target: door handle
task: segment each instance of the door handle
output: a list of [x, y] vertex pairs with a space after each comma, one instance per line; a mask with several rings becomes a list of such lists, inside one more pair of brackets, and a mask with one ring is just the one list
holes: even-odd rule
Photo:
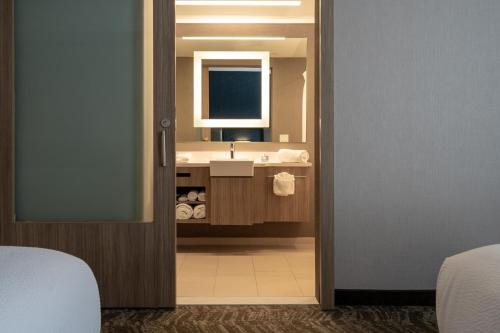
[[166, 167], [167, 165], [167, 161], [166, 142], [166, 132], [164, 129], [161, 134], [161, 165], [162, 167]]

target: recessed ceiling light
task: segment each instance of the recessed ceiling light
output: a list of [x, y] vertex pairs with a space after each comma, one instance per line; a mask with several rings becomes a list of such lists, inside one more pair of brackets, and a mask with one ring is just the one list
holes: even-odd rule
[[190, 6], [273, 6], [277, 7], [286, 6], [300, 6], [303, 1], [291, 1], [285, 0], [281, 1], [261, 0], [216, 0], [218, 1], [210, 0], [177, 0], [175, 5]]
[[184, 40], [251, 40], [286, 40], [286, 38], [284, 37], [276, 37], [248, 36], [196, 36], [185, 36], [181, 38]]

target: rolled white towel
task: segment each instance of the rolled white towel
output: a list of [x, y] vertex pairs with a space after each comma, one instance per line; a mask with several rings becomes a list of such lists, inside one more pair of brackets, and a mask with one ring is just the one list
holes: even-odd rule
[[184, 202], [188, 201], [188, 200], [187, 196], [183, 194], [184, 195], [180, 195], [177, 200], [180, 202]]
[[196, 206], [195, 206], [194, 210], [193, 215], [195, 219], [204, 219], [206, 216], [206, 206], [205, 204], [201, 204]]
[[198, 194], [198, 201], [205, 202], [206, 200], [206, 196], [205, 192], [201, 192], [199, 193]]
[[187, 204], [181, 203], [176, 206], [176, 219], [181, 220], [185, 220], [190, 219], [193, 215], [193, 208]]
[[186, 153], [188, 152], [182, 153], [184, 152], [180, 152], [176, 154], [176, 163], [187, 163], [191, 159], [192, 155], [191, 153]]
[[295, 179], [294, 175], [292, 175], [286, 172], [282, 172], [274, 176], [273, 185], [273, 191], [275, 195], [280, 196], [286, 196], [293, 195], [295, 191]]
[[305, 150], [280, 149], [278, 152], [278, 157], [281, 162], [290, 163], [290, 162], [295, 163], [297, 162], [302, 163], [306, 163], [309, 159], [309, 153]]
[[198, 191], [190, 191], [187, 195], [188, 200], [191, 201], [196, 201], [198, 197]]

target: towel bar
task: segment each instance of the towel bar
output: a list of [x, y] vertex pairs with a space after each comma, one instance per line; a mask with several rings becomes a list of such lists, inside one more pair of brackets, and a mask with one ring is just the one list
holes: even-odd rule
[[[293, 176], [296, 178], [307, 178], [307, 176]], [[274, 176], [267, 176], [267, 178], [274, 178]]]

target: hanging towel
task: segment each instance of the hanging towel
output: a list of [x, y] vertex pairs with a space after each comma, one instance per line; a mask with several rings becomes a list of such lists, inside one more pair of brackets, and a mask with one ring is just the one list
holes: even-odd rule
[[193, 210], [191, 206], [181, 203], [183, 204], [178, 204], [176, 207], [176, 219], [181, 220], [186, 220], [190, 219], [193, 215]]
[[176, 154], [176, 163], [187, 163], [191, 159], [192, 155], [191, 153], [186, 153], [188, 152], [183, 153], [181, 152]]
[[206, 196], [205, 192], [200, 192], [198, 195], [198, 201], [205, 202], [206, 200]]
[[287, 163], [291, 162], [293, 163], [297, 162], [302, 163], [306, 163], [309, 159], [309, 153], [305, 150], [280, 149], [278, 152], [278, 157], [281, 162], [285, 162]]
[[197, 201], [198, 197], [198, 192], [196, 191], [190, 191], [187, 195], [188, 200], [191, 201]]
[[286, 172], [282, 172], [274, 176], [273, 185], [273, 191], [275, 195], [280, 196], [286, 196], [293, 195], [295, 191], [295, 179], [294, 175], [292, 175]]
[[205, 204], [201, 204], [196, 206], [195, 206], [194, 210], [193, 215], [195, 219], [204, 219], [206, 216], [206, 206]]
[[177, 200], [179, 201], [177, 202], [184, 202], [188, 201], [188, 200], [187, 196], [183, 194], [184, 195], [180, 195]]

